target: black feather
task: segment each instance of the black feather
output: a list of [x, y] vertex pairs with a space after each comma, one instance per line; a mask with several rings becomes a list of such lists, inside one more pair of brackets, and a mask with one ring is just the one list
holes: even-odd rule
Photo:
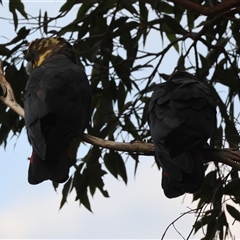
[[191, 193], [196, 191], [201, 187], [204, 177], [203, 165], [201, 157], [201, 150], [207, 143], [208, 138], [212, 136], [216, 123], [216, 111], [215, 106], [208, 89], [204, 83], [198, 81], [190, 74], [183, 72], [175, 72], [167, 82], [158, 85], [153, 94], [149, 106], [149, 124], [155, 149], [155, 157], [157, 165], [163, 168], [162, 186], [164, 190], [165, 195], [170, 198], [179, 196], [187, 192]]
[[62, 182], [67, 180], [68, 173], [70, 165], [70, 160], [67, 153], [70, 142], [76, 137], [80, 137], [89, 123], [90, 119], [91, 95], [90, 87], [85, 72], [78, 66], [69, 57], [62, 54], [57, 54], [50, 57], [39, 66], [33, 69], [29, 77], [25, 90], [25, 98], [24, 102], [25, 114], [25, 120], [27, 129], [27, 133], [33, 148], [32, 160], [29, 169], [29, 182], [33, 185], [48, 179], [58, 182]]

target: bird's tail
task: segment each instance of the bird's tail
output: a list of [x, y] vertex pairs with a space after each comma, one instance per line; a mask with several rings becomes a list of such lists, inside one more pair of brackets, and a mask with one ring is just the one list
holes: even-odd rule
[[191, 163], [192, 167], [186, 171], [183, 170], [185, 169], [179, 169], [181, 177], [180, 179], [171, 174], [171, 175], [165, 170], [163, 168], [162, 177], [162, 187], [166, 196], [169, 198], [172, 198], [177, 197], [185, 193], [193, 193], [197, 191], [201, 188], [204, 178], [204, 171], [201, 153], [199, 151], [195, 151], [193, 152], [187, 153], [186, 156]]
[[54, 182], [62, 183], [66, 181], [67, 180], [69, 176], [70, 160], [68, 148], [64, 148], [60, 151], [55, 151], [55, 154], [46, 154], [46, 159], [44, 160], [40, 159], [33, 151], [30, 161], [28, 173], [28, 182], [31, 184], [38, 184], [46, 180], [51, 180]]

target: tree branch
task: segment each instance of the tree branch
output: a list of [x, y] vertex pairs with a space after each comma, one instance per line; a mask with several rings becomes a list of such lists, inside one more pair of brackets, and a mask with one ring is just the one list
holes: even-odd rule
[[[154, 155], [154, 145], [151, 143], [134, 141], [129, 143], [117, 142], [106, 140], [87, 134], [83, 134], [82, 140], [88, 143], [104, 148], [111, 149], [119, 151], [128, 152], [135, 152], [139, 154], [146, 155]], [[204, 162], [209, 162], [211, 161], [220, 162], [230, 166], [240, 171], [240, 151], [231, 149], [220, 149], [204, 148], [202, 151]], [[11, 85], [7, 81], [4, 75], [2, 68], [2, 63], [0, 60], [0, 85], [3, 91], [3, 96], [0, 96], [0, 100], [8, 107], [10, 108], [20, 116], [24, 118], [24, 109], [16, 102], [13, 91]]]
[[220, 162], [230, 166], [235, 169], [239, 171], [240, 171], [240, 151], [235, 149], [220, 149], [204, 148], [202, 152], [204, 162], [208, 162], [212, 161], [216, 162]]
[[232, 0], [224, 1], [220, 4], [216, 5], [212, 7], [208, 7], [202, 6], [190, 0], [169, 0], [169, 2], [174, 2], [172, 3], [180, 5], [188, 9], [191, 9], [203, 15], [207, 15], [205, 16], [212, 15], [216, 15], [220, 13], [224, 12], [237, 7], [240, 6], [240, 1], [238, 0]]
[[128, 152], [136, 152], [140, 154], [147, 155], [154, 155], [154, 145], [151, 143], [134, 141], [129, 143], [122, 142], [118, 142], [107, 140], [102, 139], [88, 134], [83, 134], [82, 138], [85, 142], [101, 147], [114, 150]]
[[20, 116], [24, 118], [24, 111], [22, 107], [16, 102], [15, 98], [14, 93], [10, 84], [6, 79], [3, 73], [3, 64], [1, 60], [0, 62], [0, 85], [3, 91], [3, 96], [0, 96], [0, 100], [7, 106], [9, 107]]

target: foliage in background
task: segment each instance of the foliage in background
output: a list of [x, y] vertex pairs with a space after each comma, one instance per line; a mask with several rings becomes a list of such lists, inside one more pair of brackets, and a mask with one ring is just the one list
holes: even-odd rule
[[[177, 0], [110, 0], [66, 1], [59, 10], [59, 16], [49, 17], [47, 12], [39, 12], [39, 16], [33, 16], [25, 12], [24, 4], [19, 0], [9, 0], [9, 6], [16, 35], [13, 39], [0, 45], [0, 58], [4, 62], [6, 77], [13, 87], [17, 101], [23, 106], [23, 92], [27, 77], [24, 67], [24, 51], [27, 47], [27, 39], [35, 32], [39, 32], [39, 37], [62, 36], [66, 38], [73, 44], [79, 63], [85, 68], [91, 68], [90, 80], [93, 94], [92, 119], [92, 125], [88, 129], [88, 133], [104, 139], [121, 141], [142, 140], [151, 141], [149, 129], [147, 125], [147, 110], [150, 95], [156, 84], [167, 78], [170, 73], [162, 72], [161, 63], [166, 59], [171, 59], [171, 54], [174, 49], [178, 56], [177, 61], [170, 61], [172, 70], [186, 70], [196, 75], [200, 81], [205, 82], [209, 87], [218, 109], [218, 122], [214, 136], [209, 144], [218, 148], [229, 147], [237, 147], [240, 141], [238, 129], [238, 121], [239, 111], [236, 104], [240, 96], [239, 66], [240, 32], [239, 3], [234, 7], [227, 8], [221, 0], [195, 0], [188, 6]], [[205, 239], [213, 239], [215, 235], [220, 239], [231, 237], [230, 224], [226, 216], [228, 212], [236, 221], [240, 221], [240, 213], [237, 209], [240, 203], [240, 180], [238, 172], [220, 164], [206, 164], [206, 176], [202, 190], [193, 196], [193, 201], [198, 201], [197, 217], [194, 226], [194, 232], [198, 231], [204, 227]], [[127, 176], [124, 161], [121, 153], [92, 146], [82, 159], [75, 162], [74, 166], [75, 170], [70, 179], [63, 185], [61, 207], [65, 204], [68, 194], [75, 189], [77, 200], [90, 210], [89, 194], [94, 195], [96, 188], [100, 190], [104, 197], [108, 197], [108, 193], [104, 188], [103, 176], [109, 173], [127, 183]], [[0, 108], [0, 144], [6, 145], [9, 134], [19, 134], [24, 126], [24, 121], [1, 103]], [[56, 20], [64, 19], [73, 9], [78, 10], [75, 19], [61, 27], [56, 25]], [[151, 40], [155, 46], [154, 52], [145, 51], [144, 47], [150, 40], [149, 35], [153, 32], [158, 33], [157, 38]], [[228, 94], [226, 99], [221, 98], [216, 88], [220, 84], [226, 87]], [[80, 143], [79, 139], [72, 143], [73, 158], [76, 158], [76, 152]], [[139, 161], [139, 154], [128, 154], [136, 162], [135, 171]], [[0, 19], [2, 27], [7, 19]], [[35, 25], [25, 25], [26, 21]]]

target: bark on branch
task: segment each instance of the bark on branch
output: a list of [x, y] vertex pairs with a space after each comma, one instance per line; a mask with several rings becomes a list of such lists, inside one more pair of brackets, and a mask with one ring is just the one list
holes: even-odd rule
[[240, 6], [240, 1], [238, 0], [230, 0], [224, 1], [220, 4], [210, 7], [206, 7], [198, 4], [194, 2], [191, 0], [170, 0], [168, 1], [182, 6], [188, 9], [191, 9], [196, 12], [200, 14], [208, 16], [209, 15], [216, 15], [223, 12], [233, 9], [234, 9]]
[[[104, 148], [111, 149], [119, 151], [134, 153], [145, 155], [154, 155], [154, 146], [152, 143], [142, 142], [136, 142], [138, 141], [128, 143], [122, 142], [117, 142], [106, 140], [87, 134], [83, 134], [82, 140], [88, 143]], [[219, 162], [226, 164], [240, 171], [240, 153], [238, 150], [230, 149], [214, 149], [206, 148], [202, 151], [204, 162], [208, 162], [212, 161]], [[11, 85], [7, 81], [4, 75], [2, 68], [2, 63], [0, 60], [0, 85], [3, 91], [3, 96], [0, 96], [0, 100], [8, 107], [10, 108], [20, 116], [24, 118], [24, 109], [16, 102], [13, 91]]]
[[1, 60], [0, 63], [0, 85], [3, 91], [3, 96], [0, 96], [0, 100], [7, 106], [9, 107], [20, 116], [24, 118], [24, 109], [16, 102], [15, 98], [14, 93], [10, 84], [6, 79], [3, 72], [3, 65]]

